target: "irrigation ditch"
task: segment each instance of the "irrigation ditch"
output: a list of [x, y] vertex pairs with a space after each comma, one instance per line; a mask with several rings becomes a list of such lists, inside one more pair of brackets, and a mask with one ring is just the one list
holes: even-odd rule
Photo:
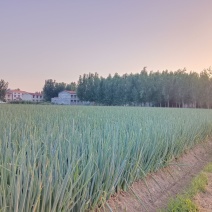
[[112, 211], [117, 212], [121, 211], [138, 212], [146, 211], [151, 212], [155, 212], [165, 208], [170, 198], [174, 197], [178, 194], [182, 192], [190, 182], [203, 168], [206, 164], [212, 161], [212, 140], [200, 143], [185, 153], [179, 158], [174, 159], [167, 167], [161, 169], [154, 173], [151, 173], [145, 178], [135, 182], [129, 187], [127, 192], [122, 191], [112, 196], [101, 209], [101, 211]]

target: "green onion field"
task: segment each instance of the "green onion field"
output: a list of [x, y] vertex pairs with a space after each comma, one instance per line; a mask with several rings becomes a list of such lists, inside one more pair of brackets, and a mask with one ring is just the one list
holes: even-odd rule
[[120, 190], [126, 190], [128, 185], [138, 179], [145, 177], [147, 173], [157, 170], [166, 165], [173, 159], [199, 142], [203, 142], [212, 135], [212, 110], [200, 109], [182, 109], [127, 107], [83, 107], [31, 105], [13, 105], [1, 104], [0, 109], [0, 211], [16, 211], [21, 212], [38, 211], [45, 212], [68, 211], [84, 211], [96, 208], [102, 204], [114, 193]]

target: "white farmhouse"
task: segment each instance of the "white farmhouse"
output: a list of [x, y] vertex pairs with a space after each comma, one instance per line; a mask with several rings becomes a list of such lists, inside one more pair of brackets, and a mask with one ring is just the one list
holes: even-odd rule
[[27, 93], [24, 91], [22, 91], [18, 89], [14, 90], [8, 90], [6, 93], [5, 98], [6, 102], [14, 101], [18, 101], [22, 100], [22, 97], [24, 93]]
[[22, 94], [22, 100], [25, 101], [35, 102], [39, 102], [43, 101], [43, 97], [42, 93], [37, 92], [35, 93], [28, 93], [26, 92]]
[[51, 101], [53, 104], [66, 105], [79, 105], [83, 104], [79, 99], [77, 96], [76, 92], [74, 91], [69, 91], [65, 90], [61, 92], [60, 92], [57, 97], [52, 98]]
[[33, 93], [28, 92], [19, 90], [20, 89], [15, 89], [17, 90], [8, 90], [6, 93], [5, 98], [6, 102], [17, 101], [22, 101], [37, 102], [41, 102], [43, 100], [43, 96], [42, 93], [39, 92]]

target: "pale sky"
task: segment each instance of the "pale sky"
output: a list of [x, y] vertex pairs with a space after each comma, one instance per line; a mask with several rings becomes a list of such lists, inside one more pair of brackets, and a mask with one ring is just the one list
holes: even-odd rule
[[0, 0], [0, 78], [8, 82], [11, 89], [17, 88], [33, 92], [42, 90], [45, 79], [54, 79], [59, 82], [68, 82], [77, 81], [80, 75], [91, 72], [98, 72], [102, 77], [111, 74], [138, 73], [145, 65], [149, 71], [166, 70], [175, 71], [180, 68], [185, 68], [189, 71], [199, 72], [212, 66], [212, 0], [99, 0], [79, 1], [69, 0], [60, 1], [52, 0], [37, 1], [23, 0], [16, 1]]

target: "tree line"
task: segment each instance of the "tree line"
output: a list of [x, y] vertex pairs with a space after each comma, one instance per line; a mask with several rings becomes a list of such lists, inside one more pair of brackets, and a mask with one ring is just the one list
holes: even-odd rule
[[134, 74], [125, 74], [121, 76], [117, 73], [113, 76], [110, 75], [105, 78], [100, 76], [96, 73], [85, 74], [79, 77], [77, 88], [77, 94], [80, 100], [94, 102], [100, 105], [129, 105], [144, 106], [167, 107], [182, 107], [205, 108], [212, 108], [212, 71], [210, 68], [204, 70], [199, 74], [195, 72], [186, 73], [186, 69], [178, 70], [174, 72], [170, 71], [156, 72], [147, 72], [145, 67], [140, 73]]
[[[51, 98], [58, 96], [58, 93], [64, 90], [71, 90], [76, 91], [80, 100], [93, 102], [98, 105], [125, 105], [144, 106], [167, 107], [182, 107], [205, 108], [212, 108], [212, 72], [211, 68], [204, 70], [200, 73], [193, 72], [187, 73], [185, 69], [180, 69], [174, 72], [168, 70], [160, 72], [147, 72], [146, 68], [143, 68], [140, 73], [119, 75], [117, 72], [115, 75], [108, 75], [108, 77], [102, 77], [95, 73], [84, 74], [79, 77], [78, 83], [72, 82], [69, 84], [62, 82], [57, 82], [51, 79], [46, 80], [43, 89], [44, 101], [51, 101]], [[6, 92], [9, 84], [2, 79], [0, 82], [0, 100], [4, 100]]]
[[6, 100], [5, 99], [6, 92], [8, 88], [8, 82], [5, 82], [2, 78], [0, 81], [0, 100], [2, 101]]

